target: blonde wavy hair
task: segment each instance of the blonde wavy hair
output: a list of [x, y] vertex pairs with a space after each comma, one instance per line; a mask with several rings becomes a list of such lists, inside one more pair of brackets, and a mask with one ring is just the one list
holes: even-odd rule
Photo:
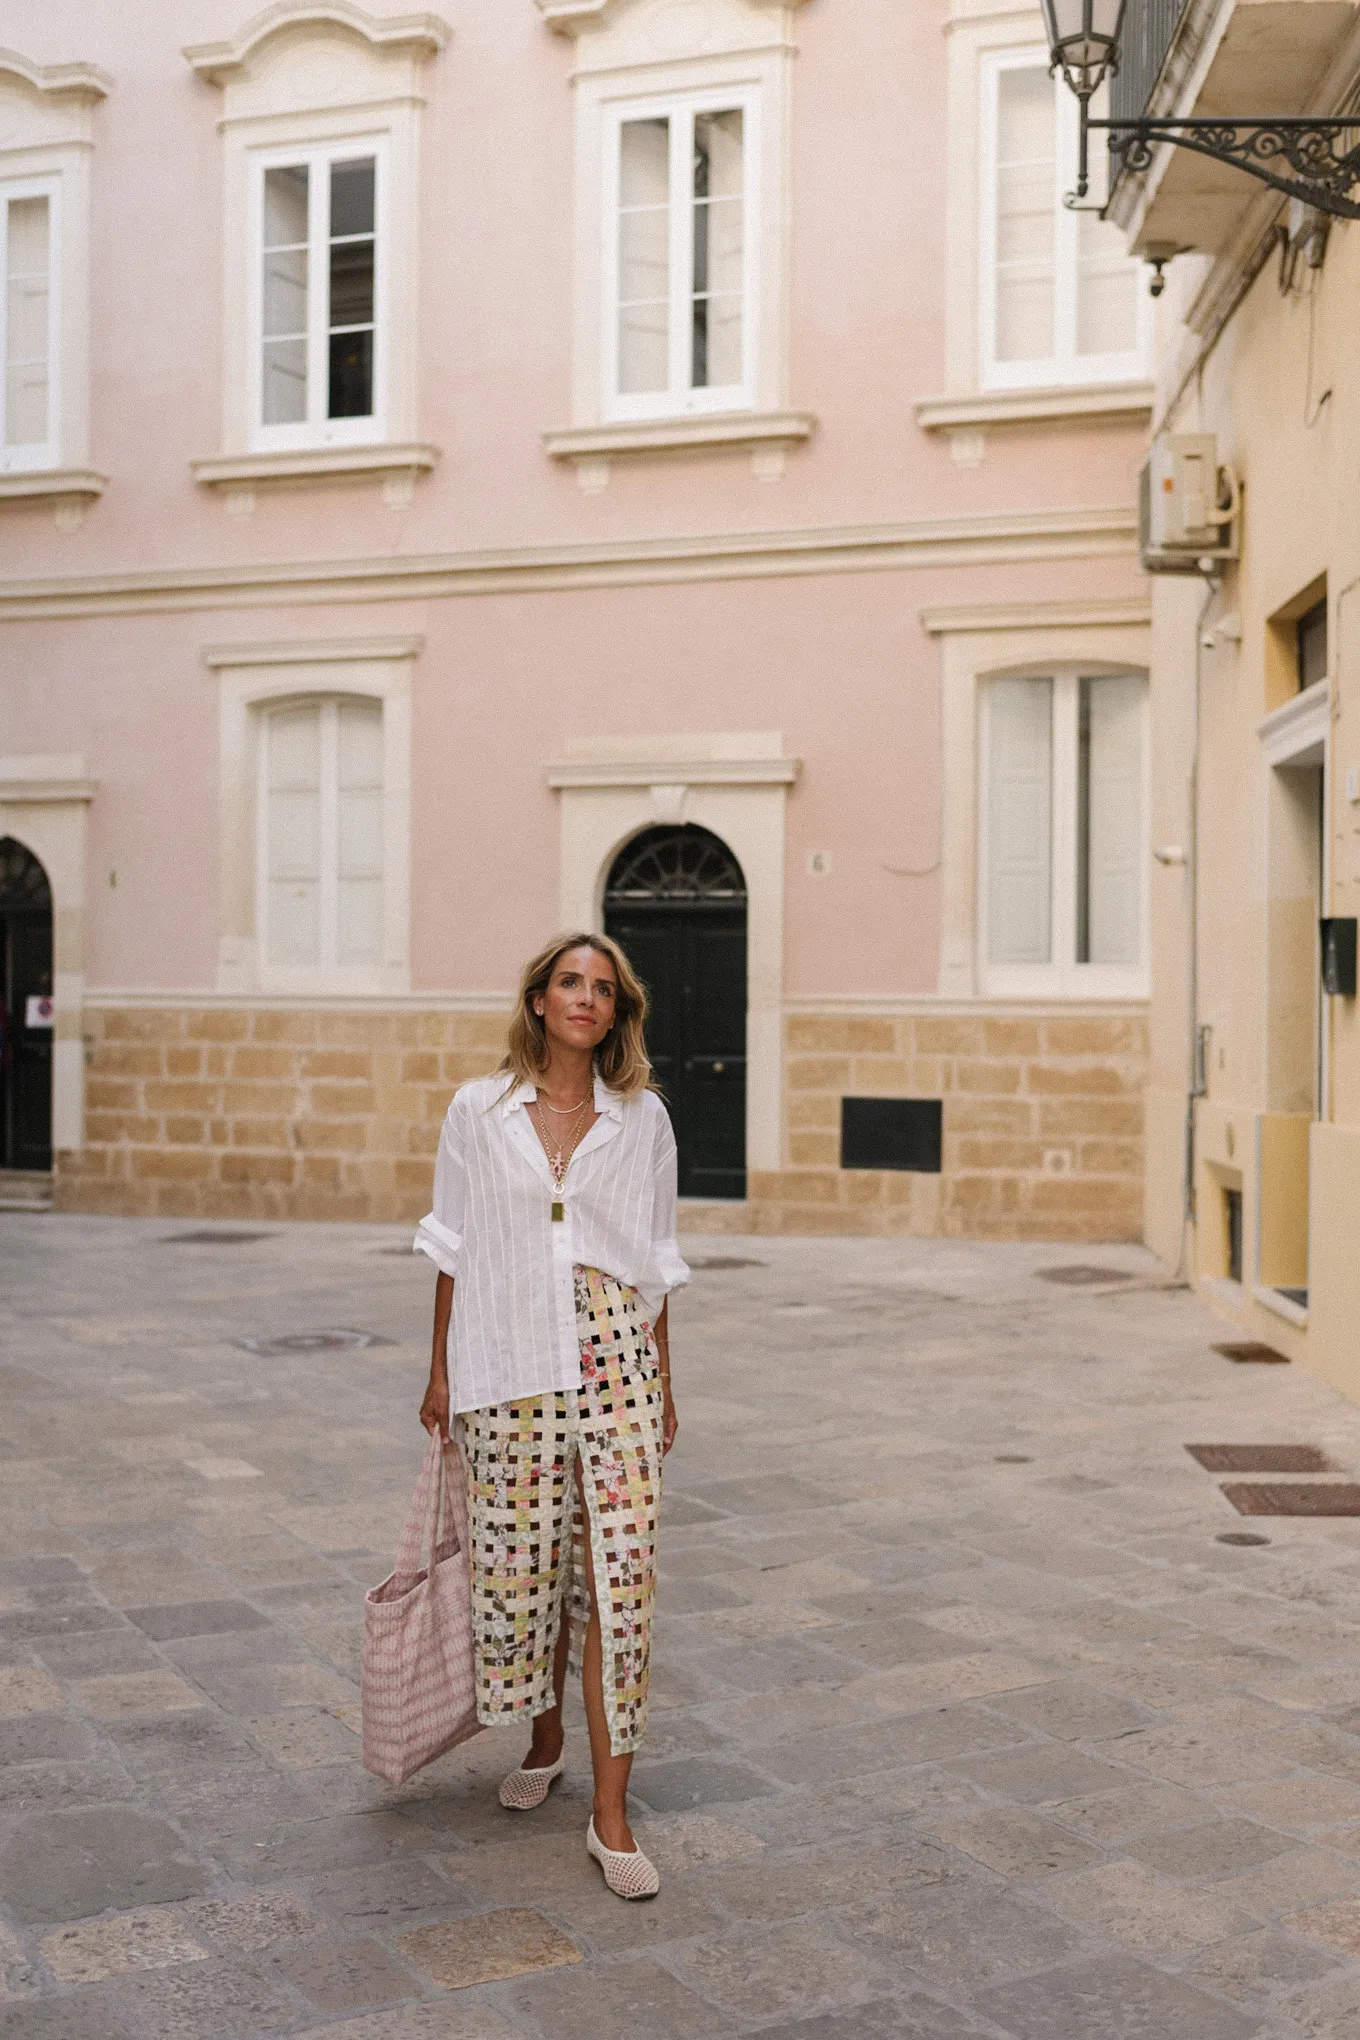
[[619, 1097], [630, 1098], [652, 1086], [653, 1075], [645, 1044], [644, 1025], [648, 1010], [648, 996], [621, 947], [608, 936], [585, 931], [557, 936], [526, 964], [522, 976], [516, 1010], [509, 1027], [508, 1051], [499, 1069], [513, 1079], [507, 1091], [520, 1084], [536, 1085], [547, 1065], [548, 1055], [544, 1021], [534, 1010], [533, 1000], [546, 992], [559, 959], [568, 951], [586, 946], [612, 963], [617, 986], [614, 1021], [595, 1051], [595, 1068], [606, 1086]]

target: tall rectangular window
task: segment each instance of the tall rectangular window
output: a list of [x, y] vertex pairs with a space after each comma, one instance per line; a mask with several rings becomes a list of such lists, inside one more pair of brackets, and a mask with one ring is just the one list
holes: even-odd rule
[[682, 104], [619, 119], [613, 181], [608, 290], [612, 336], [607, 352], [606, 406], [613, 416], [659, 416], [673, 411], [739, 408], [750, 402], [753, 371], [751, 107], [744, 103], [705, 108]]
[[[987, 66], [982, 128], [981, 366], [983, 383], [995, 387], [1128, 380], [1146, 375], [1147, 316], [1139, 289], [1139, 264], [1128, 256], [1119, 230], [1092, 211], [1075, 212], [1062, 202], [1076, 179], [1077, 120], [1073, 96], [1047, 72], [1046, 59], [1006, 57]], [[1098, 206], [1104, 170], [1104, 150], [1093, 140], [1091, 206]]]
[[1145, 968], [1146, 683], [1140, 675], [1067, 674], [995, 680], [984, 691], [982, 872], [985, 967], [994, 990], [1130, 990]]
[[269, 710], [262, 718], [260, 793], [260, 901], [263, 927], [262, 956], [275, 969], [328, 973], [378, 965], [383, 953], [383, 741], [381, 704], [363, 698], [290, 704]]
[[310, 152], [305, 158], [262, 166], [259, 183], [257, 431], [263, 443], [339, 443], [375, 435], [381, 409], [379, 290], [379, 158], [374, 154], [332, 149]]
[[14, 471], [57, 464], [56, 393], [55, 191], [24, 185], [0, 187], [0, 286], [3, 290], [0, 331], [3, 336], [3, 372], [0, 383], [0, 470]]

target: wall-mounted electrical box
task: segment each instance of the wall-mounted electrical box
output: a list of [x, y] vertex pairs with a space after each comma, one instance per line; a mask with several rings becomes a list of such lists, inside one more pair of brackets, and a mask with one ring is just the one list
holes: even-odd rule
[[1155, 441], [1140, 478], [1140, 555], [1145, 572], [1199, 572], [1201, 560], [1228, 560], [1237, 558], [1240, 488], [1232, 468], [1219, 463], [1214, 434], [1164, 435]]
[[1357, 996], [1357, 919], [1353, 917], [1333, 917], [1320, 920], [1321, 948], [1321, 968], [1323, 989], [1328, 995], [1352, 998]]

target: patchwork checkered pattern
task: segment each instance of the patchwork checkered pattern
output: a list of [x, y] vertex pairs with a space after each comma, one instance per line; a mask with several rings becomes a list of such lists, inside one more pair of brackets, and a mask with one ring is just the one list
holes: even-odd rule
[[581, 1388], [470, 1412], [464, 1419], [471, 1511], [472, 1596], [478, 1719], [487, 1726], [553, 1706], [552, 1663], [564, 1610], [572, 1626], [571, 1664], [578, 1671], [589, 1606], [584, 1541], [587, 1527], [600, 1602], [604, 1700], [614, 1755], [637, 1749], [645, 1728], [661, 1483], [663, 1398], [655, 1344], [636, 1292], [594, 1268], [574, 1270], [581, 1371]]

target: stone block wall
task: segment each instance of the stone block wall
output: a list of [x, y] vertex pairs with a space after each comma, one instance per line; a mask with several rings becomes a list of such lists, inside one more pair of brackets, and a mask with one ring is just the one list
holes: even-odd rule
[[[798, 1014], [786, 1020], [786, 1169], [752, 1177], [747, 1222], [756, 1231], [1125, 1240], [1141, 1237], [1143, 1185], [1143, 1092], [1147, 1071], [1147, 1028], [1144, 1014], [997, 1013], [964, 1010], [874, 1017]], [[844, 1095], [935, 1098], [943, 1100], [943, 1169], [939, 1175], [839, 1169], [840, 1100]]]
[[456, 1085], [494, 1069], [505, 1049], [504, 1014], [284, 1008], [107, 1008], [87, 1007], [86, 1147], [57, 1157], [53, 1202], [62, 1210], [218, 1218], [415, 1220], [429, 1208], [433, 1158], [443, 1117]]

